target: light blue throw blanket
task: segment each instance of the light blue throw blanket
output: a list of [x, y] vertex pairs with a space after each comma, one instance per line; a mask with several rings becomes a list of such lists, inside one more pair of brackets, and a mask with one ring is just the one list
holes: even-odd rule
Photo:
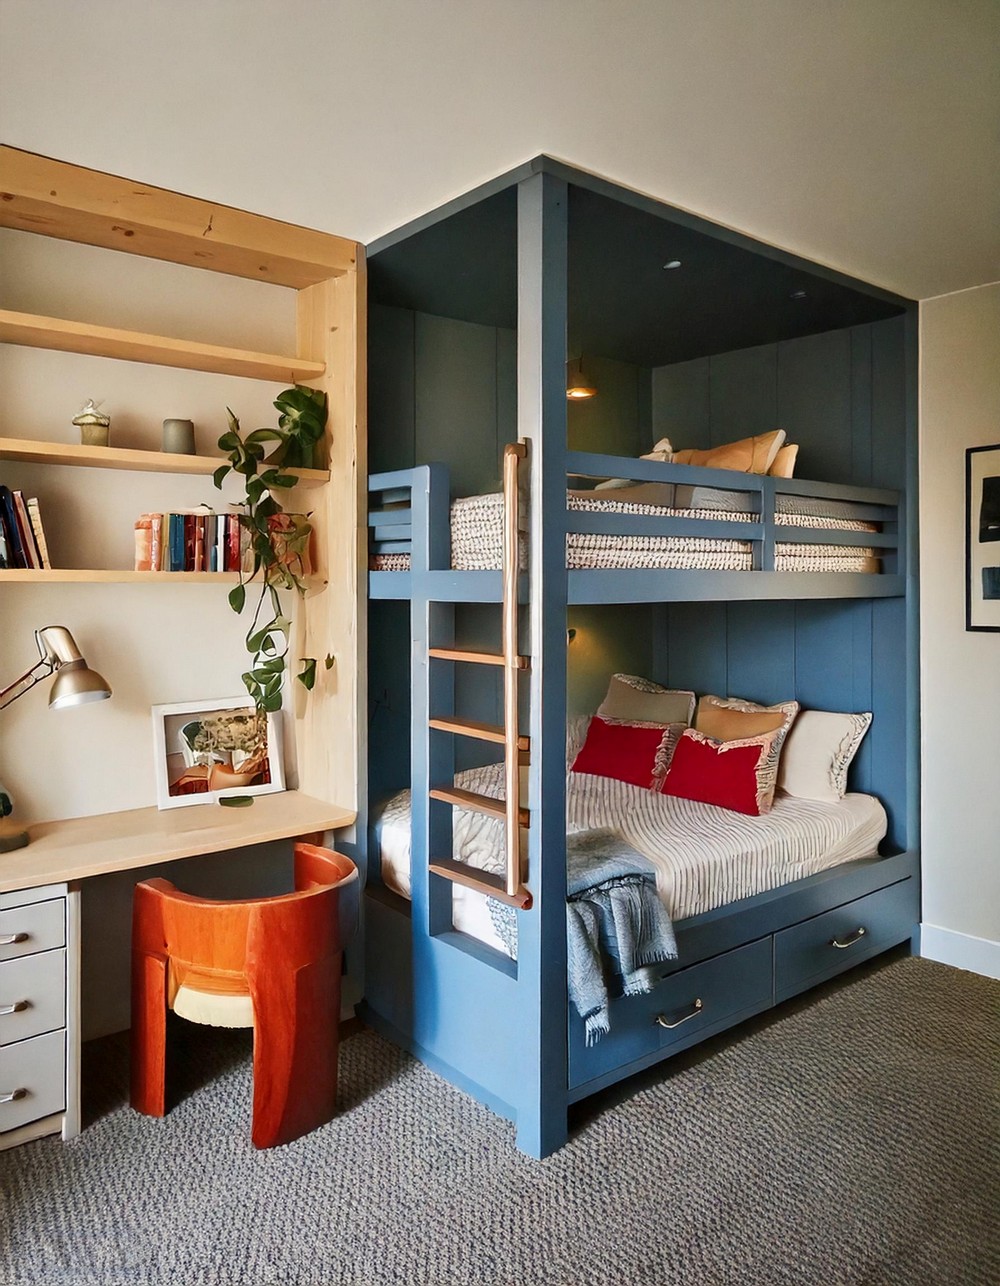
[[611, 829], [594, 829], [567, 836], [567, 943], [569, 995], [585, 1024], [586, 1043], [593, 1046], [609, 1029], [609, 981], [625, 995], [648, 993], [656, 982], [655, 966], [678, 955], [671, 919], [656, 892], [655, 866]]
[[[587, 1045], [595, 1044], [609, 1029], [609, 1006], [612, 990], [627, 995], [648, 993], [656, 982], [656, 965], [678, 956], [671, 918], [656, 893], [655, 866], [611, 829], [599, 828], [567, 835], [567, 944], [569, 996], [585, 1024]], [[490, 909], [495, 928], [515, 959], [517, 955], [516, 917], [513, 908], [490, 899]]]

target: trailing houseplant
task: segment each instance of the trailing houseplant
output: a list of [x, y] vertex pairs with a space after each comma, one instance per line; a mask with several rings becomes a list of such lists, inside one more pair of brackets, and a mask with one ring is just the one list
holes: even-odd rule
[[[217, 442], [229, 461], [214, 472], [214, 482], [219, 489], [230, 472], [243, 479], [243, 512], [240, 519], [251, 556], [249, 571], [239, 567], [239, 583], [229, 592], [229, 604], [236, 613], [242, 613], [248, 601], [248, 590], [259, 588], [246, 641], [251, 665], [241, 677], [260, 717], [281, 707], [290, 621], [281, 610], [280, 589], [305, 594], [312, 526], [308, 515], [285, 512], [279, 497], [299, 481], [288, 469], [313, 466], [315, 445], [323, 438], [327, 420], [327, 398], [325, 392], [297, 385], [280, 393], [274, 404], [279, 413], [277, 428], [259, 428], [244, 435], [237, 417], [227, 408], [229, 427]], [[297, 678], [308, 690], [315, 685], [317, 659], [304, 657]], [[327, 656], [327, 669], [334, 663]]]

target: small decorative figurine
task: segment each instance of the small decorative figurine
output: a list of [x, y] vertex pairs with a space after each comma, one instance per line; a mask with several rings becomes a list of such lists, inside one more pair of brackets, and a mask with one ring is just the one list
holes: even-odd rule
[[109, 442], [110, 417], [98, 410], [100, 402], [89, 398], [79, 413], [73, 418], [72, 423], [80, 428], [81, 441], [82, 445], [97, 446], [107, 446]]

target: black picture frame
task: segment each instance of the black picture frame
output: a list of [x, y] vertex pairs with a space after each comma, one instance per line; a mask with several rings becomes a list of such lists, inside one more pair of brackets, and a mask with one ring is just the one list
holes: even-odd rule
[[966, 630], [971, 631], [1000, 632], [1000, 444], [968, 448], [966, 454]]

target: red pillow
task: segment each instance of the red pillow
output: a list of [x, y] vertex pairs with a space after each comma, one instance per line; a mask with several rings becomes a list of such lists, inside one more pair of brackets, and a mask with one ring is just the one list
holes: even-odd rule
[[659, 787], [662, 793], [718, 806], [749, 815], [758, 815], [769, 810], [769, 801], [761, 800], [757, 771], [762, 759], [766, 758], [772, 737], [766, 736], [735, 742], [720, 742], [688, 728], [679, 739], [668, 768]]
[[590, 721], [584, 744], [573, 762], [572, 771], [608, 777], [645, 788], [651, 788], [653, 784], [655, 761], [665, 730], [662, 726], [608, 722], [595, 715]]

